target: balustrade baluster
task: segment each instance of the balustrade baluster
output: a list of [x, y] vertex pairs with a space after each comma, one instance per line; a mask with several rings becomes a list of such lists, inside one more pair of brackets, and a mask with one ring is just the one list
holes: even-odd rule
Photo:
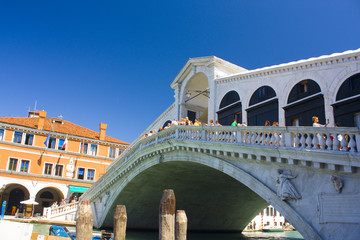
[[282, 146], [281, 141], [281, 136], [280, 138], [281, 134], [282, 133], [276, 133], [275, 140], [275, 145], [280, 146]]
[[345, 137], [344, 135], [340, 143], [341, 145], [341, 151], [347, 151], [348, 149], [347, 150], [348, 142], [346, 138], [346, 134]]
[[301, 144], [301, 148], [305, 148], [306, 147], [305, 142], [306, 144], [305, 134], [301, 134], [300, 142]]
[[[280, 146], [286, 146], [285, 137], [285, 133], [281, 133], [279, 134], [280, 142]], [[289, 134], [290, 136], [290, 133]]]
[[251, 144], [255, 144], [256, 138], [256, 136], [254, 132], [252, 132], [251, 135], [252, 135], [251, 138]]
[[260, 144], [262, 135], [261, 131], [260, 133], [258, 132], [256, 132], [255, 135], [255, 142], [253, 143], [258, 144]]
[[324, 134], [319, 135], [321, 136], [320, 139], [319, 143], [320, 147], [320, 148], [324, 150], [325, 148], [325, 136], [327, 139], [327, 137], [326, 133], [324, 137]]
[[227, 132], [223, 133], [225, 134], [225, 142], [231, 142], [232, 134], [231, 132]]
[[260, 135], [261, 135], [260, 145], [265, 145], [265, 134], [261, 133]]
[[349, 144], [349, 151], [353, 153], [356, 151], [356, 144], [354, 140], [355, 135], [353, 134], [350, 135], [349, 133], [349, 139], [350, 137]]
[[275, 133], [272, 133], [270, 139], [270, 144], [269, 145], [275, 146], [275, 135], [274, 137]]
[[300, 140], [298, 135], [300, 134], [296, 133], [295, 132], [294, 141], [295, 148], [298, 148], [300, 143]]
[[270, 145], [270, 133], [266, 133], [265, 145]]
[[326, 141], [327, 150], [332, 150], [333, 139], [337, 137], [336, 136], [335, 134], [333, 135], [330, 133], [329, 133], [327, 138]]
[[[311, 143], [309, 144], [310, 146], [312, 142], [313, 145], [313, 148], [316, 149], [320, 148], [319, 147], [319, 138], [322, 137], [320, 134], [315, 134], [314, 133], [313, 138], [311, 142], [311, 135], [309, 133], [307, 137], [309, 140], [310, 138], [310, 141], [306, 141]], [[311, 148], [311, 146], [310, 147], [308, 146], [307, 148]]]

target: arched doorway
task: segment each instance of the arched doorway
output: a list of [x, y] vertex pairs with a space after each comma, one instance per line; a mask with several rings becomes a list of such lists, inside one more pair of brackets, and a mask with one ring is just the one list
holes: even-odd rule
[[55, 188], [53, 188], [47, 187], [49, 188], [44, 188], [39, 191], [36, 195], [35, 201], [39, 203], [39, 205], [34, 206], [34, 212], [35, 214], [38, 213], [42, 214], [43, 210], [43, 208], [48, 207], [49, 207], [55, 202], [56, 202], [60, 205], [61, 202], [64, 197], [63, 193], [59, 190]]
[[250, 99], [249, 106], [248, 110], [246, 108], [247, 113], [248, 123], [249, 126], [264, 126], [266, 121], [274, 122], [278, 122], [278, 100], [275, 92], [272, 87], [266, 86], [262, 86], [255, 91]]
[[5, 187], [5, 189], [2, 194], [1, 198], [1, 202], [2, 204], [4, 200], [5, 201], [7, 202], [5, 214], [10, 215], [12, 212], [12, 208], [16, 206], [16, 209], [20, 209], [22, 208], [22, 204], [20, 204], [20, 202], [28, 199], [30, 195], [28, 190], [23, 186], [19, 184], [10, 184]]
[[222, 99], [219, 107], [219, 111], [217, 112], [218, 116], [218, 120], [220, 124], [225, 125], [231, 125], [231, 124], [236, 118], [238, 123], [242, 123], [242, 106], [239, 94], [235, 91], [229, 91]]
[[354, 126], [360, 127], [360, 73], [358, 73], [345, 80], [340, 87], [337, 93], [336, 98], [336, 102], [332, 105], [334, 109], [334, 113], [335, 123], [340, 126], [351, 127], [356, 127]]
[[286, 126], [312, 126], [312, 117], [317, 116], [321, 122], [325, 122], [325, 116], [324, 101], [323, 94], [321, 94], [321, 90], [319, 85], [315, 81], [310, 79], [306, 79], [301, 81], [294, 86], [290, 92], [287, 103], [288, 105], [284, 107], [285, 112], [285, 116]]
[[210, 96], [208, 81], [207, 76], [203, 73], [197, 73], [189, 80], [184, 90], [183, 95], [183, 107], [181, 117], [189, 117], [189, 121], [190, 120], [194, 122], [195, 118], [204, 123], [208, 122], [208, 100]]

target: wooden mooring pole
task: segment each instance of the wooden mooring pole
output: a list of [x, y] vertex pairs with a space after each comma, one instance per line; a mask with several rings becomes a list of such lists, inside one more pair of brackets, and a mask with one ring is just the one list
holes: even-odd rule
[[114, 216], [114, 228], [113, 226], [114, 232], [114, 240], [125, 240], [126, 230], [127, 223], [127, 219], [126, 206], [124, 205], [118, 205], [117, 204], [116, 209]]
[[176, 217], [175, 240], [186, 240], [187, 238], [187, 224], [188, 222], [186, 214], [184, 210], [177, 210]]
[[79, 240], [90, 240], [92, 239], [93, 227], [93, 217], [91, 208], [90, 203], [89, 201], [81, 201], [79, 205], [78, 211], [76, 217], [76, 239]]
[[176, 203], [175, 198], [174, 191], [170, 189], [166, 190], [164, 190], [163, 193], [160, 203], [159, 212], [159, 240], [174, 240], [175, 238], [175, 208]]

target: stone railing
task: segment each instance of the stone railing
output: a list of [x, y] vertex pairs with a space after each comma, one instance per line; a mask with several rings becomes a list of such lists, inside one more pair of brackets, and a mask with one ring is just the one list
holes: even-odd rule
[[[63, 216], [65, 220], [71, 220], [69, 219], [68, 219], [67, 215], [74, 215], [74, 214], [77, 210], [79, 203], [80, 202], [74, 202], [72, 203], [71, 203], [60, 206], [54, 208], [50, 207], [46, 208], [43, 209], [43, 216], [49, 219], [57, 218]], [[70, 219], [73, 220], [75, 219]]]
[[143, 150], [154, 145], [171, 140], [182, 140], [232, 144], [241, 145], [251, 145], [262, 146], [272, 148], [279, 148], [283, 147], [295, 149], [304, 149], [316, 151], [339, 151], [353, 153], [358, 153], [360, 149], [360, 132], [358, 128], [333, 128], [327, 127], [323, 128], [307, 127], [272, 127], [256, 126], [238, 127], [224, 126], [220, 127], [174, 126], [143, 139], [128, 147], [118, 160], [113, 162], [107, 169], [107, 172], [120, 163], [124, 163], [139, 151]]

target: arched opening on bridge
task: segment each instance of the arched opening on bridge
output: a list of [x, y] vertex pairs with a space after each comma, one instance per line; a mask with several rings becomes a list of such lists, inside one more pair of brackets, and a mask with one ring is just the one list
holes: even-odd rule
[[231, 124], [236, 118], [238, 123], [242, 123], [242, 107], [240, 98], [239, 94], [235, 91], [229, 91], [222, 99], [219, 107], [219, 111], [217, 112], [218, 116], [218, 120], [220, 124], [225, 125], [231, 125]]
[[343, 82], [338, 91], [336, 97], [336, 102], [332, 105], [334, 109], [334, 113], [335, 123], [340, 126], [349, 127], [360, 127], [360, 72], [350, 77]]
[[193, 123], [195, 120], [195, 118], [204, 123], [207, 123], [208, 119], [208, 100], [210, 96], [208, 80], [207, 76], [203, 73], [200, 72], [195, 74], [188, 82], [184, 90], [183, 95], [183, 108], [182, 112], [181, 117], [188, 117]]
[[284, 107], [285, 112], [285, 116], [286, 126], [312, 126], [312, 117], [317, 116], [321, 122], [325, 122], [325, 116], [324, 101], [323, 94], [321, 94], [321, 90], [319, 85], [315, 81], [310, 79], [306, 79], [299, 82], [292, 88], [288, 97], [287, 106]]
[[104, 226], [112, 226], [114, 209], [116, 205], [126, 205], [128, 220], [127, 225], [129, 229], [145, 229], [154, 230], [158, 228], [158, 213], [159, 203], [164, 189], [173, 189], [176, 197], [176, 208], [185, 210], [189, 220], [188, 229], [193, 230], [216, 231], [241, 231], [247, 226], [251, 219], [255, 216], [269, 204], [252, 190], [235, 179], [217, 170], [198, 163], [179, 161], [163, 163], [150, 167], [133, 178], [119, 194], [109, 210], [104, 222]]
[[12, 212], [13, 207], [16, 207], [16, 209], [22, 209], [22, 204], [19, 203], [22, 201], [27, 200], [30, 198], [30, 194], [26, 187], [23, 186], [19, 184], [8, 184], [10, 185], [6, 185], [5, 189], [2, 194], [1, 197], [1, 202], [2, 204], [4, 200], [5, 201], [7, 202], [6, 210], [5, 214], [9, 215], [13, 213]]
[[249, 126], [264, 126], [266, 121], [274, 122], [278, 122], [279, 111], [278, 110], [278, 100], [275, 93], [274, 89], [268, 86], [262, 86], [256, 90], [250, 98], [249, 107], [246, 111], [247, 111], [247, 121]]
[[40, 190], [36, 195], [35, 201], [39, 203], [39, 204], [34, 206], [34, 213], [38, 213], [42, 214], [43, 210], [43, 208], [48, 207], [50, 207], [56, 200], [59, 206], [60, 204], [62, 199], [64, 199], [64, 196], [62, 192], [58, 189], [52, 187], [48, 187]]

